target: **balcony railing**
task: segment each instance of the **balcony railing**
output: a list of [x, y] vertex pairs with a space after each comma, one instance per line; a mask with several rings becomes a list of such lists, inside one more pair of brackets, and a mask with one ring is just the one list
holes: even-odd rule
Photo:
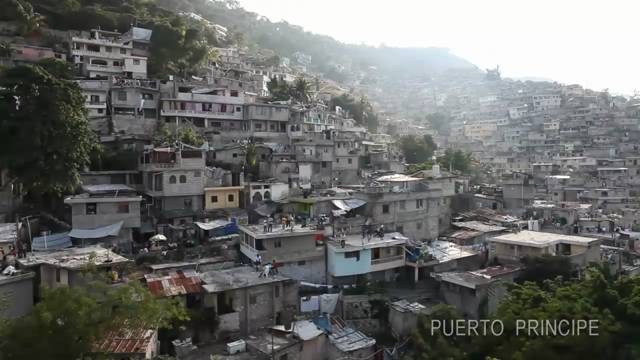
[[186, 110], [172, 109], [166, 110], [162, 109], [160, 114], [163, 116], [186, 116], [199, 117], [221, 119], [231, 118], [232, 119], [242, 119], [242, 113], [235, 113], [207, 111], [191, 110]]
[[404, 260], [404, 255], [397, 255], [395, 256], [387, 257], [376, 259], [372, 259], [371, 261], [371, 265], [375, 265]]

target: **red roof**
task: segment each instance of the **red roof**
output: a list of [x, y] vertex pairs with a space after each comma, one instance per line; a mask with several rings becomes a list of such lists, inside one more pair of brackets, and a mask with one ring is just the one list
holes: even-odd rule
[[99, 353], [135, 354], [146, 353], [149, 347], [155, 339], [157, 332], [156, 330], [140, 328], [135, 329], [121, 328], [121, 329], [109, 331], [104, 335], [103, 339], [94, 344], [94, 352]]
[[157, 297], [165, 297], [198, 293], [202, 293], [201, 280], [198, 274], [194, 271], [185, 271], [180, 270], [162, 274], [149, 274], [145, 275], [146, 282], [149, 289], [152, 294]]

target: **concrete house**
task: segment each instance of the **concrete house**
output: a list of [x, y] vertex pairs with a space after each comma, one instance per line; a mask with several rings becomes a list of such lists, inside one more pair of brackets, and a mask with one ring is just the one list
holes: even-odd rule
[[105, 78], [114, 75], [123, 75], [129, 78], [146, 78], [147, 74], [147, 58], [143, 56], [137, 56], [133, 55], [133, 43], [131, 39], [123, 37], [121, 33], [101, 30], [97, 29], [93, 29], [89, 33], [85, 32], [78, 34], [72, 33], [69, 40], [71, 58], [79, 73], [88, 78]]
[[[354, 193], [354, 197], [366, 201], [362, 215], [372, 218], [376, 225], [383, 224], [387, 231], [396, 231], [413, 240], [435, 239], [438, 235], [440, 226], [448, 226], [439, 217], [441, 208], [445, 205], [441, 189], [431, 188], [427, 185], [423, 184], [421, 179], [399, 174], [393, 174], [378, 177], [361, 191]], [[361, 224], [354, 224], [357, 230]]]
[[285, 276], [298, 280], [324, 284], [326, 268], [325, 264], [324, 229], [315, 229], [311, 227], [302, 227], [299, 223], [293, 227], [293, 231], [289, 228], [283, 229], [275, 218], [272, 232], [264, 232], [264, 225], [251, 225], [239, 226], [241, 238], [240, 251], [252, 262], [256, 260], [258, 253], [262, 258], [263, 264], [275, 260], [279, 264], [278, 271]]
[[434, 274], [435, 279], [440, 282], [440, 295], [446, 303], [455, 306], [458, 311], [465, 317], [476, 319], [491, 315], [497, 308], [499, 304], [506, 295], [508, 284], [513, 282], [519, 273], [519, 268], [510, 266], [495, 266], [484, 269], [464, 272], [444, 272]]
[[[107, 185], [86, 185], [82, 188], [84, 193], [77, 195], [70, 196], [64, 199], [64, 203], [71, 207], [71, 219], [74, 230], [80, 230], [71, 233], [72, 238], [76, 233], [80, 236], [85, 233], [87, 237], [79, 240], [84, 240], [84, 245], [100, 241], [110, 245], [116, 245], [126, 251], [131, 251], [131, 243], [133, 239], [133, 232], [140, 229], [141, 224], [140, 205], [142, 198], [136, 194], [134, 189], [125, 185]], [[108, 238], [104, 238], [99, 229], [117, 225], [118, 229], [115, 233], [109, 232]], [[96, 234], [89, 234], [93, 229]]]
[[599, 262], [601, 258], [600, 245], [602, 241], [601, 239], [552, 233], [523, 230], [493, 237], [488, 239], [490, 245], [489, 250], [489, 254], [490, 258], [495, 258], [504, 263], [518, 263], [522, 257], [529, 256], [540, 256], [544, 255], [563, 256], [570, 257], [571, 263], [582, 268], [592, 262]]
[[271, 275], [267, 277], [259, 277], [257, 272], [251, 267], [238, 267], [225, 270], [201, 273], [202, 285], [205, 293], [204, 298], [204, 307], [213, 308], [219, 320], [219, 332], [224, 333], [239, 334], [243, 336], [269, 326], [282, 325], [293, 320], [293, 314], [298, 313], [298, 283], [280, 275]]
[[0, 319], [13, 319], [21, 317], [30, 313], [33, 307], [34, 301], [34, 278], [35, 274], [32, 272], [22, 272], [18, 271], [15, 275], [0, 275], [0, 298], [4, 301], [3, 306], [0, 310]]
[[164, 147], [166, 148], [153, 148], [145, 151], [140, 160], [139, 169], [141, 171], [146, 195], [151, 198], [154, 213], [165, 223], [174, 224], [193, 221], [204, 207], [203, 200], [205, 180], [204, 172], [206, 169], [204, 151], [199, 149]]
[[111, 281], [115, 282], [119, 281], [119, 277], [115, 277], [113, 274], [118, 272], [129, 260], [107, 249], [97, 246], [91, 246], [82, 248], [71, 248], [52, 252], [29, 254], [24, 258], [20, 258], [17, 260], [20, 267], [33, 270], [39, 274], [39, 285], [48, 288], [54, 288], [64, 286], [84, 286], [86, 281], [84, 272], [87, 266], [95, 266], [99, 271], [110, 272], [112, 273]]
[[160, 99], [159, 82], [155, 80], [133, 79], [128, 79], [121, 77], [113, 77], [111, 81], [110, 102], [110, 107], [111, 119], [113, 126], [113, 132], [120, 134], [125, 133], [129, 135], [136, 135], [151, 138], [157, 126], [159, 101]]
[[408, 239], [398, 232], [384, 234], [383, 238], [375, 236], [371, 237], [358, 235], [333, 236], [327, 243], [327, 282], [331, 284], [355, 284], [358, 277], [363, 276], [370, 280], [379, 281], [393, 281], [405, 265], [405, 252], [404, 247]]

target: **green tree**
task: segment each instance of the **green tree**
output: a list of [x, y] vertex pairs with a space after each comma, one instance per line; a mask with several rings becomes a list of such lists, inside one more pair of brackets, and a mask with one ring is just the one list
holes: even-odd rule
[[199, 147], [205, 143], [205, 139], [191, 127], [183, 127], [176, 131], [172, 131], [165, 126], [161, 126], [156, 131], [153, 137], [153, 142], [155, 146], [165, 146], [169, 145], [172, 146], [179, 142], [189, 145]]
[[[487, 320], [500, 320], [504, 329], [500, 336], [493, 335], [470, 337], [446, 336], [441, 332], [432, 333], [429, 320], [433, 318], [448, 320], [459, 317], [450, 307], [448, 312], [435, 308], [430, 316], [422, 318], [412, 338], [412, 356], [416, 359], [456, 359], [461, 358], [484, 359], [488, 358], [529, 360], [540, 359], [636, 359], [640, 354], [637, 339], [640, 334], [640, 278], [632, 276], [611, 277], [602, 267], [591, 267], [586, 270], [583, 278], [570, 281], [546, 280], [539, 284], [528, 282], [512, 285], [495, 313]], [[597, 336], [590, 336], [585, 330], [580, 334], [571, 334], [567, 336], [542, 336], [540, 326], [531, 331], [516, 328], [519, 320], [579, 321], [597, 321]]]
[[24, 0], [14, 0], [14, 3], [18, 17], [18, 19], [20, 26], [20, 31], [22, 35], [28, 35], [33, 33], [37, 31], [44, 25], [45, 17], [35, 11], [31, 3]]
[[39, 66], [18, 66], [4, 71], [0, 76], [0, 128], [0, 167], [7, 169], [13, 180], [18, 180], [25, 186], [25, 190], [33, 194], [58, 194], [73, 191], [79, 182], [79, 173], [90, 161], [90, 155], [99, 148], [96, 137], [89, 129], [84, 106], [84, 98], [77, 84], [69, 80], [57, 78]]
[[302, 77], [298, 77], [294, 82], [290, 88], [290, 98], [300, 103], [307, 104], [310, 100], [310, 84], [307, 80]]
[[31, 314], [8, 323], [0, 337], [0, 356], [3, 360], [24, 359], [79, 359], [90, 353], [95, 343], [109, 331], [130, 327], [163, 328], [171, 326], [173, 320], [183, 320], [187, 318], [186, 310], [178, 301], [157, 299], [145, 288], [141, 284], [134, 282], [117, 286], [112, 286], [100, 281], [93, 281], [85, 288], [62, 287], [43, 291], [43, 299], [35, 306]]
[[434, 129], [439, 133], [442, 133], [449, 129], [450, 120], [445, 114], [439, 113], [433, 113], [425, 116], [425, 119], [431, 126]]
[[433, 154], [437, 147], [430, 135], [425, 135], [422, 137], [418, 137], [414, 135], [408, 135], [400, 138], [399, 146], [405, 157], [405, 160], [409, 163], [417, 164], [426, 162], [431, 160]]
[[269, 92], [273, 101], [288, 101], [291, 97], [291, 92], [289, 84], [285, 80], [280, 80], [276, 77], [272, 77], [267, 85]]
[[[467, 354], [465, 350], [469, 345], [469, 338], [454, 336], [449, 336], [452, 323], [461, 318], [453, 306], [440, 304], [434, 306], [430, 315], [420, 315], [418, 319], [418, 324], [412, 335], [413, 360], [421, 360], [444, 359], [452, 360], [467, 359]], [[436, 326], [432, 328], [434, 322], [447, 326]]]
[[470, 153], [466, 153], [461, 150], [457, 150], [447, 149], [444, 155], [437, 160], [444, 169], [451, 169], [459, 171], [463, 173], [469, 173], [472, 169], [472, 158]]
[[551, 280], [560, 277], [564, 280], [568, 280], [571, 278], [573, 267], [569, 258], [567, 257], [547, 255], [536, 257], [525, 257], [523, 260], [524, 269], [518, 279], [521, 282], [531, 281], [541, 285], [546, 280]]

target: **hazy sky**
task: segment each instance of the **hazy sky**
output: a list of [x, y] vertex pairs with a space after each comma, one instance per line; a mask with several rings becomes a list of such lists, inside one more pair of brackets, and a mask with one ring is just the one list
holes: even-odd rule
[[331, 36], [343, 42], [394, 46], [445, 47], [482, 68], [501, 66], [503, 75], [513, 77], [542, 77], [565, 83], [579, 83], [597, 90], [608, 88], [613, 92], [633, 93], [635, 89], [640, 90], [640, 22], [637, 17], [640, 12], [640, 0], [537, 0], [533, 1], [505, 0], [239, 0], [244, 8], [268, 17], [273, 21], [285, 20], [290, 23], [303, 26], [306, 30]]

